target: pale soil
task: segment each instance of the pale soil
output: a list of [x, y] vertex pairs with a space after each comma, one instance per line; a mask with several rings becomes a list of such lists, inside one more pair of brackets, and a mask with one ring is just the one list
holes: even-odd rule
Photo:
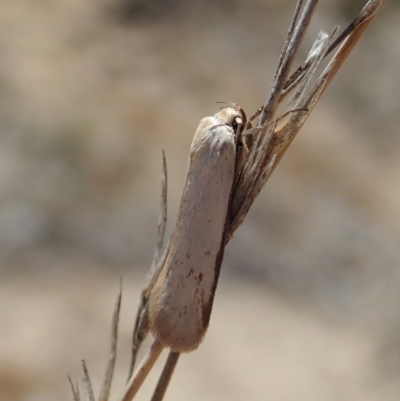
[[[347, 400], [352, 401], [397, 400], [400, 389], [395, 382], [384, 377], [377, 356], [378, 330], [364, 330], [351, 323], [338, 322], [299, 304], [294, 303], [274, 294], [263, 285], [252, 285], [244, 280], [238, 281], [224, 274], [217, 295], [210, 328], [205, 340], [198, 350], [181, 358], [166, 399], [217, 400]], [[112, 400], [117, 398], [126, 377], [130, 339], [134, 314], [142, 278], [123, 272], [81, 268], [67, 275], [64, 271], [48, 270], [46, 275], [27, 272], [25, 277], [9, 275], [0, 288], [0, 313], [2, 317], [0, 367], [0, 400], [71, 400], [67, 377], [69, 373], [75, 381], [80, 378], [80, 359], [86, 359], [96, 390], [103, 375], [109, 342], [110, 320], [120, 273], [124, 278], [123, 304], [120, 328], [119, 361], [114, 384]], [[149, 397], [161, 368], [159, 363], [155, 372], [148, 379], [137, 399], [146, 401]]]

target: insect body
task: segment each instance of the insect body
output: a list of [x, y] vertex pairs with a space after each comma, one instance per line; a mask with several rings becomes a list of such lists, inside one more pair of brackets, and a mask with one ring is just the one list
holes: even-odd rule
[[230, 206], [235, 173], [238, 139], [245, 121], [245, 114], [237, 107], [226, 107], [215, 115], [201, 120], [194, 137], [191, 147], [184, 188], [177, 220], [171, 239], [165, 263], [150, 293], [149, 306], [149, 319], [153, 335], [165, 346], [176, 352], [188, 352], [196, 349], [202, 340], [208, 326], [224, 251], [226, 224]]

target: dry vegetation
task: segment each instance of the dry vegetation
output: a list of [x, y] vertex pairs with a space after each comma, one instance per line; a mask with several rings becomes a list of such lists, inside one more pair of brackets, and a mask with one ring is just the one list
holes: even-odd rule
[[[1, 266], [0, 297], [0, 401], [71, 399], [66, 375], [80, 376], [79, 362], [84, 356], [94, 379], [101, 380], [107, 355], [111, 311], [120, 275], [125, 279], [119, 365], [114, 390], [120, 388], [126, 377], [129, 343], [140, 288], [154, 248], [159, 199], [162, 146], [166, 151], [169, 168], [170, 223], [174, 222], [189, 144], [200, 117], [215, 113], [217, 100], [237, 101], [249, 112], [257, 108], [265, 97], [293, 9], [293, 1], [225, 1], [181, 8], [176, 0], [167, 11], [155, 13], [135, 1], [133, 9], [107, 1], [5, 1], [0, 4], [0, 200], [0, 248]], [[228, 400], [332, 400], [397, 400], [400, 389], [400, 266], [400, 190], [400, 168], [398, 124], [399, 9], [390, 1], [334, 82], [279, 167], [227, 251], [208, 336], [198, 352], [182, 358], [167, 398]], [[322, 1], [308, 36], [307, 50], [319, 29], [346, 23], [358, 7], [349, 11], [347, 0]], [[146, 400], [155, 383], [153, 375], [138, 398]]]

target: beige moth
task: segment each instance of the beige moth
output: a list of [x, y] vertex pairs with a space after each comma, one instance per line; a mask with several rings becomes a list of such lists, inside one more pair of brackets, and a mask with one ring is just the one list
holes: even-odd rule
[[164, 265], [151, 291], [149, 299], [149, 318], [151, 331], [155, 337], [163, 346], [168, 347], [173, 351], [181, 353], [195, 350], [203, 339], [208, 327], [225, 246], [225, 236], [232, 197], [232, 192], [236, 174], [235, 170], [241, 133], [246, 122], [246, 116], [240, 107], [230, 106], [223, 109], [213, 116], [202, 119], [196, 131], [191, 145], [183, 192], [177, 219], [171, 238]]

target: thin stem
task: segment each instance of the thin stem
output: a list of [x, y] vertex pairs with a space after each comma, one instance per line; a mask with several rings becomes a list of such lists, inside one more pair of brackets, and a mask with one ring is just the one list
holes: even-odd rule
[[118, 401], [131, 401], [134, 397], [140, 388], [154, 364], [158, 358], [164, 348], [162, 344], [157, 340], [155, 340], [146, 355], [143, 359], [137, 370], [134, 374], [130, 379], [127, 385], [123, 394]]
[[164, 366], [163, 370], [151, 399], [151, 401], [162, 401], [163, 399], [171, 379], [178, 361], [179, 359], [180, 353], [170, 351], [166, 362]]

